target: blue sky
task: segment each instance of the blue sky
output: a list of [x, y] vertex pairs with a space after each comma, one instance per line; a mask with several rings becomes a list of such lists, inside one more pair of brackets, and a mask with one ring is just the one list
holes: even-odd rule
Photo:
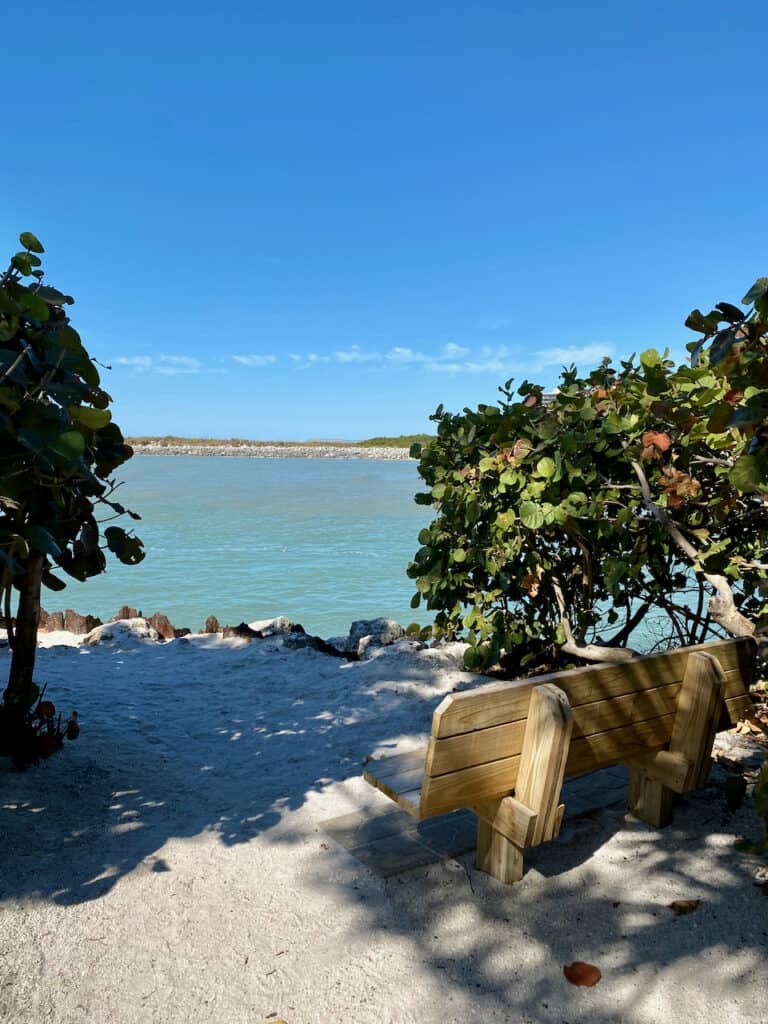
[[349, 438], [424, 430], [438, 402], [452, 409], [493, 401], [507, 376], [552, 384], [565, 361], [586, 369], [606, 354], [619, 358], [652, 345], [683, 354], [685, 315], [693, 306], [740, 298], [756, 276], [768, 274], [765, 240], [768, 217], [765, 57], [768, 11], [763, 3], [413, 3], [136, 2], [124, 5], [57, 0], [2, 12], [6, 130], [0, 172], [0, 240], [10, 255], [20, 230], [34, 230], [46, 246], [48, 279], [77, 298], [71, 314], [91, 353], [114, 368], [104, 376], [124, 432], [266, 438]]

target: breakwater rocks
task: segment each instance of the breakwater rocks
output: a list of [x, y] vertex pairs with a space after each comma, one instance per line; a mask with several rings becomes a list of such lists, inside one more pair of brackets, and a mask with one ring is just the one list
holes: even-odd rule
[[[267, 620], [222, 627], [217, 618], [211, 614], [197, 635], [218, 635], [225, 639], [235, 638], [250, 642], [263, 639], [279, 639], [285, 648], [295, 650], [310, 649], [350, 661], [359, 661], [371, 657], [381, 648], [405, 641], [409, 647], [423, 648], [425, 644], [416, 640], [407, 640], [404, 628], [394, 620], [387, 618], [354, 621], [347, 635], [325, 639], [307, 633], [302, 625], [282, 616]], [[176, 628], [163, 613], [157, 612], [147, 618], [136, 609], [126, 605], [121, 607], [117, 614], [105, 623], [97, 617], [79, 614], [71, 610], [49, 613], [41, 609], [39, 628], [41, 632], [65, 631], [83, 636], [86, 644], [91, 646], [132, 636], [136, 639], [161, 642], [192, 636], [189, 628]]]
[[370, 447], [324, 444], [259, 444], [183, 445], [146, 444], [136, 443], [132, 445], [135, 455], [212, 456], [266, 458], [305, 458], [350, 459], [405, 460], [410, 458], [408, 448], [384, 447]]

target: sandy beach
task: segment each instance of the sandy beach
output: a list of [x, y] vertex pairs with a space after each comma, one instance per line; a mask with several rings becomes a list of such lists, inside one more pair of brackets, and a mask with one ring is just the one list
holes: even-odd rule
[[[421, 746], [435, 705], [449, 691], [478, 683], [460, 667], [461, 648], [419, 649], [406, 640], [380, 649], [361, 662], [347, 662], [310, 649], [289, 650], [280, 635], [249, 642], [212, 635], [158, 642], [140, 619], [108, 626], [86, 639], [61, 632], [44, 635], [36, 675], [63, 713], [79, 710], [82, 735], [56, 756], [22, 775], [1, 762], [0, 1020], [9, 1024], [164, 1024], [172, 1022], [247, 1024], [284, 1020], [290, 1024], [462, 1024], [466, 1022], [638, 1024], [665, 1022], [763, 1024], [768, 1018], [766, 901], [757, 885], [768, 876], [766, 861], [736, 853], [734, 838], [760, 832], [750, 806], [730, 814], [724, 801], [722, 769], [715, 766], [709, 787], [680, 801], [673, 826], [659, 832], [628, 817], [623, 800], [566, 821], [561, 838], [529, 853], [524, 881], [506, 888], [474, 869], [472, 855], [441, 860], [388, 878], [378, 875], [323, 831], [325, 822], [348, 813], [384, 814], [393, 806], [360, 778], [364, 760]], [[570, 987], [561, 968], [575, 959], [594, 963], [603, 973], [592, 989]], [[675, 899], [701, 899], [697, 912], [679, 918], [668, 907]], [[7, 671], [8, 649], [0, 651], [0, 670]]]

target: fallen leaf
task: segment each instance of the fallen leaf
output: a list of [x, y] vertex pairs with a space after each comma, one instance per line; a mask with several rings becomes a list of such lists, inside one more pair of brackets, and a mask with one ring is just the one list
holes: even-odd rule
[[699, 906], [702, 900], [696, 899], [691, 900], [674, 900], [669, 905], [677, 915], [686, 915], [694, 912]]
[[580, 961], [575, 961], [571, 964], [563, 967], [563, 972], [567, 980], [572, 984], [576, 986], [591, 987], [601, 980], [601, 972], [596, 966]]

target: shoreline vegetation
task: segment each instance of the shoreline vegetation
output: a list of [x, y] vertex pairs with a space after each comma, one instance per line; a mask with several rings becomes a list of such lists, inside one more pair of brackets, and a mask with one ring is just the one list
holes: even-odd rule
[[418, 434], [393, 437], [376, 437], [358, 441], [337, 440], [283, 441], [265, 441], [234, 438], [229, 439], [141, 436], [125, 438], [137, 455], [224, 456], [267, 458], [325, 458], [348, 459], [360, 458], [394, 460], [405, 460], [410, 458], [409, 450], [413, 443], [425, 443], [432, 439], [429, 434]]

